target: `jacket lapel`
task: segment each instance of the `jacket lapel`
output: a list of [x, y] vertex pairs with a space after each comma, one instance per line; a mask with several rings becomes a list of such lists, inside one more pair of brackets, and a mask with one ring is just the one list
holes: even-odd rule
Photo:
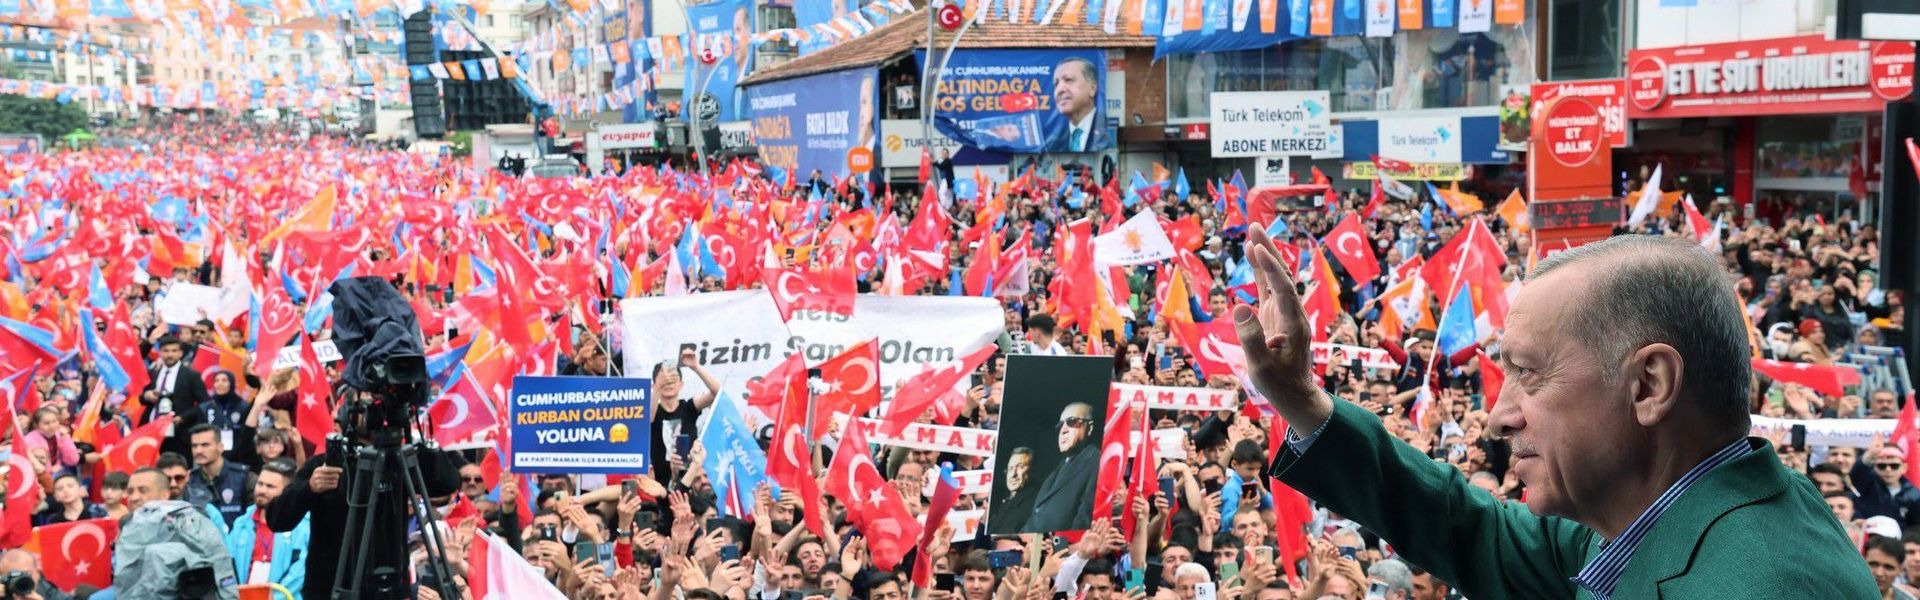
[[1699, 544], [1707, 529], [1713, 522], [1732, 510], [1776, 496], [1786, 489], [1788, 482], [1782, 475], [1785, 471], [1769, 443], [1759, 438], [1747, 438], [1756, 447], [1753, 451], [1706, 474], [1682, 495], [1657, 521], [1635, 551], [1613, 592], [1615, 598], [1657, 598], [1657, 585], [1687, 573]]

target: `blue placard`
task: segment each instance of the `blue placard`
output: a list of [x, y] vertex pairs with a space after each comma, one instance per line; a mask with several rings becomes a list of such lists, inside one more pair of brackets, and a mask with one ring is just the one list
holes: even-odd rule
[[647, 472], [651, 463], [650, 450], [651, 379], [590, 377], [535, 377], [515, 376], [509, 404], [512, 438], [510, 471], [518, 473], [587, 473], [632, 474]]

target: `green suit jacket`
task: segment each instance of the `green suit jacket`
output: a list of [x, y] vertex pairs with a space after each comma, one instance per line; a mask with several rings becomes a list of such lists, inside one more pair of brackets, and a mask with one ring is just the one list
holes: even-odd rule
[[[1601, 550], [1597, 533], [1567, 518], [1534, 516], [1522, 503], [1502, 501], [1472, 485], [1457, 468], [1435, 461], [1389, 435], [1376, 416], [1351, 403], [1336, 401], [1334, 414], [1304, 456], [1284, 447], [1270, 469], [1271, 475], [1380, 536], [1405, 560], [1424, 568], [1474, 600], [1592, 597], [1570, 580]], [[1616, 599], [1785, 598], [1878, 599], [1877, 587], [1860, 555], [1809, 480], [1787, 471], [1766, 441], [1755, 439], [1757, 450], [1717, 468], [1698, 480], [1659, 518], [1628, 561], [1611, 597]]]

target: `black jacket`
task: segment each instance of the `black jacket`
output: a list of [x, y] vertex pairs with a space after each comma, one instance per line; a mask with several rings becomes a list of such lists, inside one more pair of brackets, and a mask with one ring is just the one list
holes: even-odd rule
[[[343, 476], [339, 487], [324, 493], [315, 493], [307, 485], [315, 469], [325, 464], [325, 454], [320, 454], [306, 461], [283, 493], [267, 507], [267, 524], [273, 532], [292, 531], [304, 517], [310, 517], [311, 538], [303, 598], [331, 598], [335, 582], [336, 567], [340, 559], [340, 546], [348, 529], [348, 496], [352, 463], [346, 460], [347, 476]], [[400, 470], [396, 467], [379, 471], [394, 474], [393, 487], [382, 487], [376, 503], [376, 529], [368, 559], [369, 570], [383, 564], [405, 569], [408, 561], [408, 518], [402, 506], [404, 490], [397, 478]], [[421, 471], [430, 497], [453, 495], [459, 486], [458, 472], [448, 452], [427, 449], [420, 454]], [[394, 598], [411, 598], [411, 586], [402, 585], [404, 593]], [[408, 571], [402, 570], [401, 577], [407, 577]]]
[[[171, 392], [161, 393], [165, 387], [159, 379], [164, 370], [163, 365], [149, 369], [150, 382], [140, 395], [140, 402], [145, 408], [142, 422], [150, 422], [163, 414], [174, 414], [173, 432], [162, 441], [161, 450], [190, 456], [190, 448], [187, 433], [193, 426], [206, 421], [202, 405], [210, 399], [200, 374], [183, 359], [178, 365], [178, 372]], [[150, 401], [145, 394], [150, 391], [156, 395]], [[163, 404], [168, 404], [171, 413], [162, 411]]]
[[1034, 499], [1034, 509], [1021, 532], [1048, 532], [1082, 530], [1090, 526], [1100, 453], [1099, 445], [1087, 441], [1069, 454], [1040, 485]]

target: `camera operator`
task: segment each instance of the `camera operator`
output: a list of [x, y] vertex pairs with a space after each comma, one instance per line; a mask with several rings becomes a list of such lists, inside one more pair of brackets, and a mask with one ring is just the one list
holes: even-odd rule
[[[0, 555], [0, 597], [9, 600], [71, 600], [71, 596], [56, 587], [42, 577], [38, 560], [34, 554], [22, 549], [12, 549]], [[30, 586], [25, 581], [32, 582]]]
[[[340, 544], [348, 529], [360, 525], [347, 523], [349, 479], [344, 467], [331, 465], [350, 465], [352, 456], [330, 457], [324, 453], [310, 458], [301, 467], [283, 493], [267, 506], [267, 524], [274, 533], [292, 532], [305, 518], [310, 517], [310, 552], [307, 559], [307, 574], [301, 595], [306, 598], [321, 599], [333, 597], [337, 564], [341, 559]], [[380, 566], [402, 567], [407, 559], [408, 510], [396, 501], [405, 494], [403, 488], [383, 489], [374, 505], [374, 532], [392, 532], [374, 537], [367, 560], [370, 569]], [[459, 489], [458, 469], [450, 452], [438, 449], [423, 449], [418, 458], [429, 497], [449, 496]], [[408, 598], [411, 590], [406, 581], [396, 581], [397, 598]], [[404, 485], [397, 480], [398, 465], [391, 465], [396, 478], [384, 478], [380, 484]], [[372, 402], [371, 394], [356, 393], [361, 403]], [[365, 435], [353, 441], [369, 445], [372, 440]], [[353, 427], [350, 431], [369, 431], [364, 427]], [[329, 444], [329, 451], [341, 444]], [[407, 577], [403, 569], [398, 576]]]

